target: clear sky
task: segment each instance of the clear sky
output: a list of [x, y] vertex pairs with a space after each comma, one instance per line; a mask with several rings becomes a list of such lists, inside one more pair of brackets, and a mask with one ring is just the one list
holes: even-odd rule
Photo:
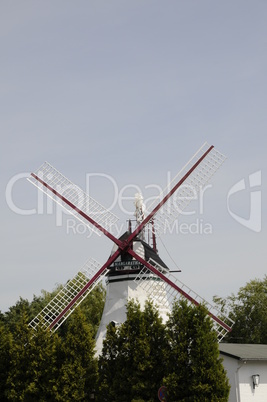
[[126, 200], [125, 196], [134, 197], [138, 185], [145, 200], [157, 194], [157, 188], [163, 188], [206, 140], [228, 157], [212, 181], [212, 186], [204, 194], [202, 207], [199, 199], [188, 209], [195, 214], [182, 217], [178, 231], [158, 239], [159, 253], [167, 265], [175, 268], [172, 258], [182, 271], [179, 278], [210, 302], [214, 294], [226, 297], [254, 278], [263, 279], [266, 272], [266, 219], [267, 71], [267, 2], [263, 0], [246, 1], [181, 0], [113, 1], [26, 0], [21, 1], [2, 1], [0, 5], [0, 36], [1, 58], [0, 69], [1, 195], [1, 257], [0, 310], [5, 311], [21, 297], [32, 300], [33, 295], [40, 295], [42, 289], [49, 291], [58, 283], [65, 283], [90, 256], [103, 263], [109, 255], [112, 245], [111, 241], [103, 236], [89, 236], [66, 215], [60, 223], [59, 209], [47, 212], [46, 201], [42, 212], [36, 189], [24, 178], [46, 160], [84, 189], [89, 186], [90, 194], [118, 215], [123, 226], [134, 211], [133, 200]]

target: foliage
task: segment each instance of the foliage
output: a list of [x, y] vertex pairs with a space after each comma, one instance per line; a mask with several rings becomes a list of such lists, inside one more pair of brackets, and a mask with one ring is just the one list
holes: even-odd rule
[[103, 310], [105, 301], [105, 288], [100, 284], [88, 295], [80, 306], [81, 310], [83, 313], [87, 322], [90, 323], [93, 334], [95, 336], [97, 332], [102, 315]]
[[263, 344], [267, 344], [267, 276], [265, 276], [263, 280], [253, 279], [238, 291], [237, 295], [232, 295], [224, 299], [218, 297], [214, 297], [215, 303], [224, 311], [228, 310], [230, 312], [229, 316], [235, 321], [232, 331], [224, 338], [225, 342], [240, 343]]
[[94, 356], [94, 338], [101, 317], [104, 304], [105, 292], [102, 286], [96, 287], [88, 296], [86, 300], [59, 329], [52, 337], [50, 331], [45, 330], [40, 326], [35, 332], [28, 324], [32, 319], [54, 296], [60, 288], [59, 286], [51, 293], [43, 291], [40, 297], [34, 296], [32, 303], [21, 298], [8, 312], [0, 314], [0, 389], [1, 401], [47, 401], [73, 400], [86, 401], [95, 386], [97, 373], [97, 362]]
[[139, 304], [132, 301], [128, 304], [126, 321], [118, 327], [109, 325], [102, 353], [99, 359], [99, 390], [98, 401], [121, 402], [138, 400], [151, 401], [158, 401], [157, 392], [161, 385], [165, 384], [171, 401], [227, 401], [230, 388], [219, 354], [217, 336], [212, 327], [212, 322], [204, 306], [190, 306], [184, 301], [177, 302], [174, 307], [166, 326], [162, 322], [156, 310], [151, 302], [147, 302], [144, 311], [141, 311]]
[[97, 378], [97, 361], [94, 356], [95, 352], [95, 343], [92, 330], [91, 325], [87, 323], [85, 316], [79, 307], [78, 307], [70, 318], [70, 321], [65, 339], [62, 340], [58, 360], [62, 363], [59, 372], [57, 383], [57, 401], [86, 401], [93, 392]]
[[172, 401], [194, 401], [198, 402], [205, 401], [227, 401], [230, 389], [222, 361], [219, 357], [219, 351], [216, 332], [212, 329], [212, 322], [205, 307], [201, 305], [197, 306], [188, 305], [186, 301], [182, 300], [174, 304], [172, 313], [167, 324], [167, 331], [169, 343], [167, 358], [168, 365], [167, 370], [167, 374], [163, 381], [168, 390], [168, 395]]
[[117, 328], [109, 324], [106, 339], [104, 343], [102, 354], [99, 359], [99, 390], [98, 401], [111, 401], [122, 402], [136, 400], [154, 401], [158, 400], [157, 393], [160, 384], [164, 374], [164, 367], [166, 344], [165, 328], [157, 311], [151, 302], [147, 302], [143, 311], [141, 311], [140, 304], [130, 301], [127, 307], [127, 320]]
[[26, 314], [29, 320], [30, 320], [31, 312], [31, 305], [28, 300], [20, 298], [15, 305], [10, 307], [9, 311], [4, 314], [2, 320], [2, 321], [7, 329], [12, 333], [16, 332], [17, 330], [17, 324], [23, 314]]
[[13, 335], [13, 341], [10, 350], [10, 365], [7, 380], [7, 389], [5, 393], [8, 400], [14, 401], [23, 401], [27, 402], [34, 401], [50, 401], [52, 397], [52, 387], [55, 381], [55, 347], [56, 337], [51, 337], [49, 331], [43, 330], [40, 326], [36, 333], [28, 326], [28, 315], [24, 310], [20, 319], [16, 325], [16, 330]]
[[7, 377], [8, 379], [8, 374], [10, 370], [10, 350], [12, 346], [12, 336], [10, 332], [6, 330], [6, 328], [3, 322], [1, 322], [0, 325], [0, 390], [1, 400], [2, 402], [6, 402], [7, 400], [6, 396], [5, 396]]
[[158, 401], [158, 389], [163, 385], [167, 386], [169, 398], [174, 401], [226, 401], [229, 391], [229, 387], [219, 354], [217, 339], [212, 327], [211, 321], [204, 306], [190, 306], [184, 300], [176, 303], [167, 323], [164, 324], [152, 302], [148, 300], [143, 311], [138, 303], [130, 301], [127, 306], [127, 319], [122, 325], [114, 327], [110, 323], [98, 365], [94, 355], [94, 337], [102, 314], [105, 293], [102, 287], [97, 287], [52, 337], [50, 332], [40, 327], [35, 331], [27, 324], [54, 295], [44, 292], [30, 303], [26, 300], [21, 299], [6, 313], [0, 315], [0, 368], [1, 372], [0, 383], [1, 401], [37, 401], [41, 402], [60, 401], [88, 401], [94, 393], [99, 402], [151, 402]]

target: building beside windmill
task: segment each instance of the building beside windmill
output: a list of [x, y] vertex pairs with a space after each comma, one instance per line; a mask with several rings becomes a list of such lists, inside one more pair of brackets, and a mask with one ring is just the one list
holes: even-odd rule
[[255, 344], [243, 344], [219, 343], [220, 356], [223, 358], [223, 364], [228, 376], [231, 387], [229, 398], [229, 402], [267, 402], [267, 345]]

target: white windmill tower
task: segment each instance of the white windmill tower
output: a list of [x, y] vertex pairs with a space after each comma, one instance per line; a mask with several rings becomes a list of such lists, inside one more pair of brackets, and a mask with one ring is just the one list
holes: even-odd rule
[[[128, 253], [121, 253], [111, 265], [108, 273], [106, 277], [107, 290], [106, 291], [106, 299], [104, 309], [96, 338], [96, 344], [97, 354], [101, 353], [104, 337], [105, 339], [107, 325], [111, 322], [117, 325], [125, 321], [126, 317], [126, 305], [129, 299], [134, 299], [139, 302], [142, 309], [149, 295], [157, 307], [162, 318], [165, 322], [170, 312], [168, 298], [164, 287], [158, 283], [164, 284], [160, 278], [156, 279], [150, 275], [149, 271], [142, 273], [142, 278], [153, 282], [151, 286], [152, 293], [148, 293], [147, 289], [140, 285], [140, 274], [144, 268], [143, 264]], [[167, 275], [169, 270], [157, 253], [154, 239], [153, 243], [154, 247], [151, 247], [145, 240], [145, 230], [143, 229], [133, 241], [131, 247], [134, 252], [141, 258], [157, 267], [163, 273]], [[139, 226], [144, 220], [145, 207], [143, 203], [143, 196], [138, 192], [135, 196], [135, 214], [137, 226]], [[121, 236], [119, 240], [123, 242], [131, 235], [131, 221], [129, 221], [128, 231]], [[118, 249], [116, 243], [113, 247], [111, 254], [112, 256]], [[155, 233], [152, 237], [155, 238]]]
[[119, 239], [112, 235], [111, 227], [118, 220], [113, 214], [84, 192], [46, 162], [36, 172], [31, 174], [28, 180], [65, 208], [77, 218], [92, 229], [105, 234], [114, 244], [111, 255], [103, 265], [90, 258], [79, 271], [29, 324], [34, 328], [41, 324], [55, 331], [104, 277], [108, 278], [107, 298], [97, 338], [98, 352], [100, 351], [106, 324], [112, 321], [122, 322], [125, 317], [125, 303], [129, 297], [137, 297], [141, 304], [148, 297], [156, 300], [164, 317], [173, 298], [183, 297], [193, 304], [205, 303], [217, 331], [219, 341], [232, 329], [233, 321], [204, 300], [187, 286], [173, 277], [156, 252], [156, 246], [150, 247], [144, 240], [144, 231], [150, 224], [154, 227], [153, 232], [160, 236], [178, 217], [194, 197], [209, 181], [213, 175], [224, 161], [225, 157], [213, 147], [205, 143], [188, 162], [172, 181], [172, 188], [163, 192], [156, 203], [150, 207], [146, 216], [144, 216], [144, 207], [140, 196], [136, 197], [136, 210], [137, 226], [133, 231], [129, 230]]

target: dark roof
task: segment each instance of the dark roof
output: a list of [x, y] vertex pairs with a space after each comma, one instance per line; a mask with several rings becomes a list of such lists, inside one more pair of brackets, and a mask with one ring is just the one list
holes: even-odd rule
[[239, 360], [267, 360], [267, 345], [261, 344], [245, 344], [223, 343], [219, 343], [219, 349], [221, 354], [229, 356]]
[[[145, 260], [148, 261], [151, 259], [161, 266], [161, 267], [166, 269], [169, 270], [169, 269], [152, 247], [149, 244], [137, 237], [134, 240], [134, 242], [139, 241], [141, 242], [144, 248], [145, 252]], [[127, 231], [121, 235], [119, 239], [120, 240], [122, 241], [127, 240], [130, 234], [129, 231]], [[152, 263], [151, 261], [151, 265], [155, 265]]]
[[123, 233], [119, 238], [120, 242], [121, 241], [127, 240], [130, 235], [130, 233], [131, 232], [127, 231]]
[[[168, 269], [168, 267], [166, 265], [155, 251], [150, 245], [145, 242], [141, 240], [142, 245], [144, 246], [145, 254], [145, 260], [148, 261], [151, 259], [161, 266], [162, 267], [166, 269]], [[153, 266], [153, 263], [152, 264]]]

